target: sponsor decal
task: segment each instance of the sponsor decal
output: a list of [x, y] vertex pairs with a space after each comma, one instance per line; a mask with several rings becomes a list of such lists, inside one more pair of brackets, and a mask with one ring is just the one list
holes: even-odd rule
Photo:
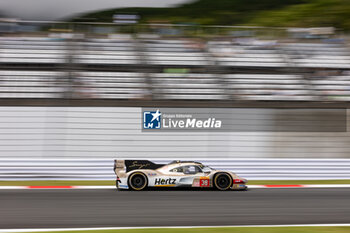
[[175, 185], [176, 183], [176, 179], [168, 178], [169, 179], [158, 178], [156, 179], [155, 180], [155, 185]]
[[150, 163], [141, 163], [143, 164], [139, 163], [137, 162], [139, 161], [134, 161], [129, 167], [129, 168], [133, 168], [136, 167], [138, 169], [146, 168], [146, 167], [150, 166]]
[[191, 186], [195, 187], [199, 187], [200, 185], [200, 184], [199, 180], [194, 180], [193, 185]]
[[148, 176], [156, 176], [158, 174], [154, 173], [147, 173]]

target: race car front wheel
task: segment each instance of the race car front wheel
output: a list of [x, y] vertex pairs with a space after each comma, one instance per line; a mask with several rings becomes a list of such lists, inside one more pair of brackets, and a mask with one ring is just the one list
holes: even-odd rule
[[214, 184], [217, 189], [224, 191], [224, 190], [228, 190], [232, 185], [232, 179], [230, 175], [226, 173], [220, 173], [216, 175], [214, 179]]
[[147, 178], [143, 173], [139, 172], [134, 172], [136, 173], [131, 174], [129, 178], [129, 187], [133, 190], [139, 191], [144, 189], [147, 185]]

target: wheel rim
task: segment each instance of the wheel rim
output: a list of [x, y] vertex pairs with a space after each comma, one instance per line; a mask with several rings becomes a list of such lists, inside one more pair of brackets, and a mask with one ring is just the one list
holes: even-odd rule
[[219, 189], [228, 189], [230, 187], [231, 183], [231, 178], [226, 175], [219, 175], [216, 179], [216, 184]]
[[131, 180], [131, 182], [132, 188], [133, 188], [137, 190], [143, 189], [145, 185], [145, 180], [144, 176], [140, 175], [134, 175]]

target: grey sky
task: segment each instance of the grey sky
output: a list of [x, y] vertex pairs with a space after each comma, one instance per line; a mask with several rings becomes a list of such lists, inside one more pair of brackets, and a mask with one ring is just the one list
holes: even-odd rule
[[123, 7], [163, 7], [172, 6], [190, 1], [192, 0], [0, 0], [0, 13], [4, 13], [8, 16], [28, 20], [52, 20], [61, 18], [75, 14], [91, 11], [103, 9]]

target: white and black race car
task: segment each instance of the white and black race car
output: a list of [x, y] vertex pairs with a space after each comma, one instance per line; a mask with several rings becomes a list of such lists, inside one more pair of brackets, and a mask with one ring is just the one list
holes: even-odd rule
[[246, 184], [247, 180], [240, 177], [232, 172], [216, 170], [197, 162], [189, 161], [174, 161], [168, 164], [156, 164], [147, 160], [115, 160], [114, 165], [114, 171], [117, 177], [116, 181], [116, 185], [118, 189], [142, 190], [148, 187], [190, 187], [213, 188], [220, 190], [246, 190], [247, 188]]

